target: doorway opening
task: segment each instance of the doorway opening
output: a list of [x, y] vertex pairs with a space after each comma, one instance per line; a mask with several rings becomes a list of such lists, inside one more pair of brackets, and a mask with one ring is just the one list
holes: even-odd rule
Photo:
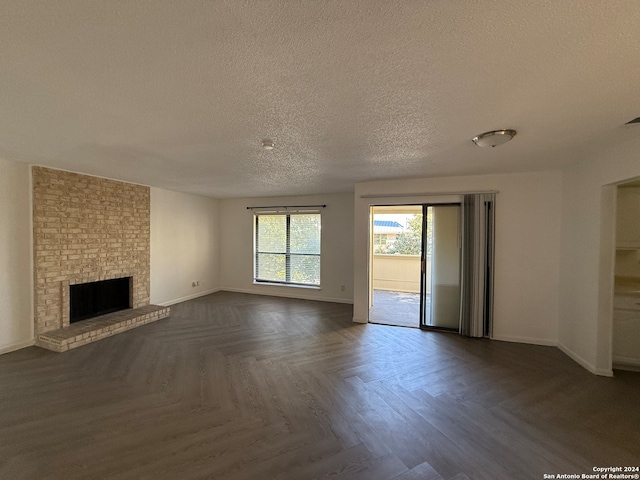
[[413, 205], [373, 206], [370, 211], [370, 237], [369, 322], [373, 323], [417, 328], [459, 331], [461, 300], [461, 242], [460, 235], [461, 209], [460, 204], [446, 204], [436, 205], [423, 204]]
[[640, 216], [640, 180], [636, 179], [616, 186], [616, 234], [614, 272], [614, 292], [612, 322], [612, 339], [611, 346], [612, 368], [618, 370], [640, 371]]
[[421, 277], [423, 210], [422, 205], [395, 205], [393, 206], [371, 206], [370, 223], [370, 243], [371, 247], [369, 293], [369, 323], [420, 328], [421, 297]]

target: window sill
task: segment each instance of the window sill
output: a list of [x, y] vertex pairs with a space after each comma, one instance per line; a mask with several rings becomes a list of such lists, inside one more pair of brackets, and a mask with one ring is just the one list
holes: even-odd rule
[[254, 285], [269, 286], [283, 287], [303, 289], [314, 290], [322, 290], [321, 286], [302, 285], [290, 284], [280, 283], [260, 282], [254, 281], [253, 283]]

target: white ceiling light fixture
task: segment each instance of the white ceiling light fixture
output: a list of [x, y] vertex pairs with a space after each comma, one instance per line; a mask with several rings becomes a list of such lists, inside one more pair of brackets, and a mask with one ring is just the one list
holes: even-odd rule
[[268, 150], [273, 150], [275, 146], [275, 143], [270, 139], [265, 139], [263, 140], [262, 141], [262, 145], [263, 149]]
[[496, 130], [483, 133], [476, 136], [472, 140], [477, 146], [484, 147], [488, 146], [493, 147], [501, 145], [508, 142], [515, 136], [517, 132], [512, 129], [507, 129], [503, 130]]

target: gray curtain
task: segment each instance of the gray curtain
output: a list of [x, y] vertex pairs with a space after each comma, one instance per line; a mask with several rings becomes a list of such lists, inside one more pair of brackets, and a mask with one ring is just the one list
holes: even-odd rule
[[490, 336], [492, 325], [493, 301], [494, 228], [494, 208], [495, 194], [471, 194], [463, 196], [462, 209], [462, 246], [461, 311], [460, 334], [472, 337], [481, 337]]

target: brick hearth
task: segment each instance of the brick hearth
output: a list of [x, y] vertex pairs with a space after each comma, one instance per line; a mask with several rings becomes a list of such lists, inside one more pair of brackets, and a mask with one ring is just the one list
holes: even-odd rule
[[110, 336], [169, 316], [170, 308], [151, 305], [138, 308], [118, 311], [73, 324], [67, 327], [47, 332], [38, 336], [36, 345], [57, 352], [63, 352]]

